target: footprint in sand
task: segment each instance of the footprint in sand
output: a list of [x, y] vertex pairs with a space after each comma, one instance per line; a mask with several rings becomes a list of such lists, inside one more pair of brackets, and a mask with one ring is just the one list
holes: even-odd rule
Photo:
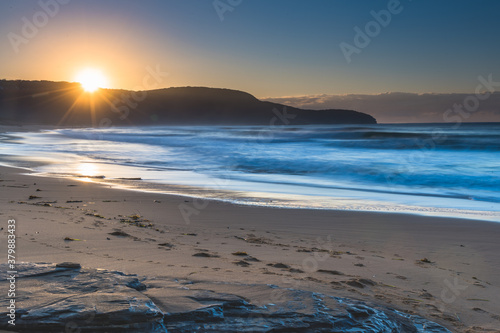
[[217, 258], [221, 257], [219, 255], [206, 252], [199, 252], [192, 255], [192, 256], [196, 257], [209, 258]]
[[289, 269], [290, 267], [291, 266], [281, 263], [270, 263], [266, 265], [269, 266], [276, 268], [285, 269]]
[[378, 284], [376, 282], [369, 279], [359, 278], [361, 279], [352, 279], [345, 281], [341, 281], [341, 282], [353, 287], [359, 288], [361, 289], [366, 287], [367, 286], [374, 286]]
[[247, 267], [251, 265], [251, 264], [245, 261], [241, 260], [233, 262], [233, 264], [244, 267]]
[[321, 273], [333, 275], [345, 275], [344, 273], [334, 270], [330, 270], [320, 269], [315, 272]]
[[488, 312], [480, 308], [474, 307], [476, 308], [471, 309], [477, 312], [484, 313], [488, 313]]

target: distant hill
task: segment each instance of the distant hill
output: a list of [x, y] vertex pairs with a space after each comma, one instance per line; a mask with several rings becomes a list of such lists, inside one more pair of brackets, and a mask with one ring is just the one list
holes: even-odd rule
[[370, 115], [356, 111], [336, 109], [322, 110], [305, 110], [270, 102], [261, 101], [247, 93], [235, 90], [200, 87], [181, 87], [144, 91], [133, 91], [110, 89], [102, 89], [91, 94], [84, 92], [78, 83], [39, 81], [17, 81], [0, 80], [0, 121], [5, 123], [38, 124], [68, 126], [89, 126], [162, 125], [272, 125], [270, 126], [313, 124], [373, 124], [377, 121]]

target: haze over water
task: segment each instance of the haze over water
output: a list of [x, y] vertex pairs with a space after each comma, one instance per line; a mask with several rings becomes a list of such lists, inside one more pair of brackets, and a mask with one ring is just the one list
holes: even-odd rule
[[[466, 217], [500, 222], [500, 179], [498, 154], [500, 150], [500, 123], [483, 124], [463, 124], [458, 128], [446, 124], [293, 126], [273, 129], [254, 126], [218, 126], [150, 127], [95, 129], [62, 129], [32, 133], [16, 133], [14, 139], [5, 140], [0, 151], [1, 155], [18, 155], [15, 159], [44, 161], [50, 164], [31, 166], [35, 172], [66, 177], [85, 176], [104, 176], [104, 179], [87, 178], [91, 180], [109, 183], [128, 188], [210, 198], [248, 204], [270, 206], [393, 212], [406, 212], [442, 216]], [[141, 178], [142, 180], [125, 180], [117, 178]]]

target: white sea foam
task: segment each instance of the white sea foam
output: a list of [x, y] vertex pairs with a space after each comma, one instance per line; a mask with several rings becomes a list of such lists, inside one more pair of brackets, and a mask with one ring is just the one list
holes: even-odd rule
[[[41, 161], [33, 169], [40, 174], [62, 176], [105, 176], [104, 182], [135, 189], [204, 197], [246, 204], [281, 207], [396, 212], [472, 218], [500, 222], [500, 124], [466, 124], [457, 129], [441, 124], [431, 125], [375, 125], [311, 126], [289, 127], [276, 130], [252, 126], [218, 127], [154, 127], [95, 129], [65, 129], [32, 133], [13, 133], [1, 144], [0, 153], [12, 161]], [[124, 181], [116, 179], [141, 177], [142, 182]]]

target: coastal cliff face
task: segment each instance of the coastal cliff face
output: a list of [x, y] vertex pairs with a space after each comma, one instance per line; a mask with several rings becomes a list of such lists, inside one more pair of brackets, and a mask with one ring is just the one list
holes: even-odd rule
[[111, 124], [120, 126], [135, 125], [269, 125], [273, 126], [316, 124], [375, 124], [376, 120], [370, 115], [356, 111], [336, 109], [320, 110], [306, 110], [269, 102], [264, 102], [247, 93], [235, 90], [200, 87], [182, 87], [143, 91], [133, 91], [110, 89], [102, 89], [93, 93], [84, 92], [78, 83], [39, 81], [14, 81], [0, 80], [0, 121], [16, 123], [70, 126], [107, 126]]

